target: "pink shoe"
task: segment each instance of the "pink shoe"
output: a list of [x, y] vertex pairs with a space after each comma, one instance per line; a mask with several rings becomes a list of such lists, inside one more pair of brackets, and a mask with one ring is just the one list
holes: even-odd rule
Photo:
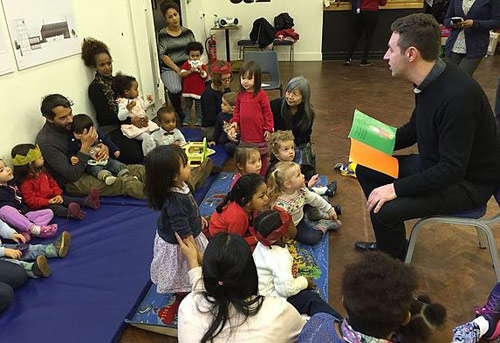
[[95, 187], [91, 187], [89, 193], [89, 194], [84, 200], [84, 206], [87, 206], [93, 209], [98, 209], [100, 206], [100, 201], [99, 192], [97, 188]]
[[56, 224], [51, 224], [49, 225], [45, 225], [40, 227], [40, 232], [39, 237], [44, 238], [54, 237], [58, 230], [58, 225]]
[[73, 202], [68, 205], [68, 217], [80, 220], [83, 220], [85, 217], [85, 212], [82, 211], [80, 206], [77, 203]]

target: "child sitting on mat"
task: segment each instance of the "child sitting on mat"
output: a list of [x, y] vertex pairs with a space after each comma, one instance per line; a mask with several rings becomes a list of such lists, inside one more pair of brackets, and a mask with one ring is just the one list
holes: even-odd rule
[[54, 215], [52, 210], [48, 209], [43, 209], [35, 211], [29, 211], [28, 207], [22, 202], [22, 197], [14, 181], [13, 180], [14, 176], [10, 167], [5, 164], [4, 160], [0, 159], [0, 220], [5, 222], [10, 226], [16, 229], [19, 233], [25, 237], [26, 243], [30, 240], [32, 236], [45, 238], [52, 237], [57, 233], [58, 228], [57, 224], [49, 224]]
[[208, 145], [214, 145], [218, 143], [223, 143], [225, 151], [232, 157], [237, 146], [237, 143], [230, 141], [227, 136], [229, 129], [234, 110], [234, 105], [235, 99], [237, 95], [235, 92], [230, 92], [223, 95], [222, 96], [221, 112], [217, 116], [212, 140]]
[[11, 152], [12, 162], [14, 166], [14, 171], [16, 183], [20, 185], [19, 188], [25, 204], [32, 210], [38, 210], [44, 208], [48, 208], [52, 210], [56, 216], [65, 218], [84, 219], [85, 215], [81, 208], [87, 206], [96, 209], [99, 207], [99, 191], [94, 187], [90, 188], [90, 193], [86, 198], [65, 196], [57, 183], [47, 172], [44, 167], [44, 160], [41, 154], [39, 147], [32, 144], [21, 144], [14, 147]]
[[17, 264], [23, 267], [29, 277], [33, 278], [48, 277], [51, 273], [47, 258], [54, 258], [56, 257], [63, 258], [67, 255], [71, 240], [69, 232], [65, 231], [59, 236], [55, 242], [47, 245], [35, 244], [26, 244], [26, 238], [17, 232], [4, 222], [0, 220], [0, 237], [14, 241], [18, 244], [3, 244], [0, 239], [0, 258], [7, 261]]
[[145, 150], [145, 156], [156, 147], [162, 145], [167, 145], [176, 144], [182, 146], [186, 144], [185, 138], [181, 131], [177, 127], [177, 116], [173, 107], [168, 107], [164, 106], [159, 109], [157, 113], [157, 119], [160, 125], [160, 129], [152, 133], [148, 138]]
[[174, 233], [178, 233], [181, 238], [195, 242], [200, 252], [204, 251], [208, 242], [201, 229], [209, 223], [200, 216], [198, 206], [186, 182], [190, 176], [191, 170], [187, 162], [187, 157], [183, 150], [177, 145], [156, 146], [145, 158], [146, 180], [145, 188], [149, 205], [155, 210], [160, 211], [160, 216], [157, 222], [157, 231], [154, 241], [153, 259], [151, 265], [151, 280], [157, 287], [157, 293], [176, 293], [177, 300], [191, 290], [188, 273], [188, 265], [183, 256]]
[[238, 180], [242, 175], [251, 174], [260, 174], [261, 168], [262, 166], [261, 155], [258, 148], [254, 145], [249, 143], [242, 143], [237, 146], [234, 154], [234, 158], [237, 171], [233, 178], [231, 185], [231, 189]]
[[[293, 222], [297, 229], [297, 235], [296, 240], [304, 244], [313, 245], [317, 244], [328, 230], [338, 229], [342, 223], [337, 219], [336, 209], [319, 195], [309, 190], [305, 185], [305, 179], [300, 170], [300, 166], [293, 162], [279, 162], [268, 178], [268, 190], [271, 206], [276, 206], [288, 212], [292, 217]], [[304, 216], [304, 206], [307, 205], [320, 211], [323, 218], [316, 222], [311, 221]]]
[[343, 318], [319, 296], [314, 290], [316, 286], [312, 279], [301, 276], [294, 278], [292, 274], [293, 259], [285, 243], [296, 237], [297, 230], [288, 213], [282, 210], [268, 210], [259, 214], [255, 219], [253, 229], [258, 242], [253, 254], [254, 259], [257, 269], [259, 284], [259, 295], [286, 298], [288, 302], [294, 306], [300, 314], [306, 314], [310, 316], [320, 312], [328, 313], [339, 319]]
[[142, 146], [143, 154], [146, 154], [145, 150], [146, 142], [150, 134], [158, 129], [158, 125], [147, 118], [146, 112], [147, 108], [153, 103], [153, 99], [152, 95], [147, 95], [147, 101], [145, 101], [139, 96], [137, 80], [133, 77], [117, 73], [113, 78], [113, 91], [117, 94], [118, 112], [117, 116], [120, 121], [124, 121], [128, 118], [139, 118], [148, 123], [140, 128], [131, 124], [125, 124], [121, 125], [121, 131], [128, 138], [142, 141]]
[[249, 229], [255, 215], [266, 208], [268, 204], [267, 187], [263, 178], [257, 174], [248, 174], [242, 176], [235, 184], [234, 186], [224, 199], [222, 203], [216, 208], [216, 212], [211, 215], [209, 226], [209, 235], [211, 237], [220, 232], [234, 233], [243, 237], [253, 251], [257, 241]]
[[[281, 161], [287, 161], [292, 162], [296, 158], [294, 136], [291, 130], [285, 131], [277, 131], [272, 133], [269, 142], [269, 148], [270, 162], [266, 174], [266, 180], [269, 175], [274, 169], [277, 163]], [[335, 193], [337, 186], [337, 182], [333, 181], [327, 186], [313, 187], [318, 183], [319, 179], [318, 173], [316, 175], [312, 169], [310, 174], [308, 169], [307, 173], [301, 165], [301, 170], [306, 179], [308, 188], [317, 194], [332, 197]]]
[[[158, 110], [157, 117], [160, 123], [160, 130], [156, 131], [149, 137], [146, 149], [147, 153], [148, 153], [158, 146], [165, 145], [176, 145], [181, 146], [186, 144], [186, 141], [181, 131], [177, 127], [177, 115], [173, 107], [163, 107]], [[212, 161], [210, 158], [206, 158], [201, 164], [193, 169], [189, 178], [186, 183], [187, 183], [191, 190], [193, 192], [202, 186], [207, 177], [209, 176], [212, 170]]]
[[[113, 142], [102, 135], [99, 135], [94, 146], [91, 147], [89, 154], [91, 157], [88, 162], [86, 169], [87, 172], [103, 182], [107, 185], [113, 185], [118, 177], [129, 175], [129, 171], [126, 165], [111, 157], [112, 156], [118, 158], [120, 154], [118, 148]], [[81, 147], [81, 136], [85, 130], [90, 130], [90, 128], [95, 127], [92, 118], [85, 114], [78, 114], [73, 117], [73, 134], [74, 138], [70, 141], [68, 149], [70, 156], [70, 160], [73, 165], [77, 164], [79, 160], [76, 156]], [[110, 156], [108, 159], [97, 160], [97, 156], [100, 151], [98, 143], [102, 143], [108, 147]]]

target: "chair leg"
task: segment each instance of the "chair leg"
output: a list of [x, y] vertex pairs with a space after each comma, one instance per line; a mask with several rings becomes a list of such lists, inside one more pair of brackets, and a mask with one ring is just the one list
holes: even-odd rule
[[478, 238], [479, 246], [482, 249], [486, 249], [487, 245], [487, 241], [486, 243], [487, 237], [486, 239], [485, 235], [481, 229], [476, 226], [476, 230]]
[[492, 232], [489, 226], [485, 224], [480, 224], [476, 227], [481, 230], [486, 237], [488, 242], [492, 264], [496, 277], [497, 282], [500, 282], [500, 269], [498, 257], [498, 253], [495, 240]]
[[424, 226], [425, 222], [425, 219], [421, 219], [414, 225], [411, 231], [407, 252], [405, 259], [405, 264], [411, 264], [418, 235], [420, 231]]

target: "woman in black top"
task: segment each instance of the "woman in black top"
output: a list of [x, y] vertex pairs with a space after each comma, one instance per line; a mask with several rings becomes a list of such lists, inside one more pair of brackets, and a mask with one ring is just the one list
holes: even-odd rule
[[167, 22], [167, 26], [160, 30], [158, 34], [158, 50], [160, 58], [161, 70], [161, 77], [165, 87], [167, 89], [169, 98], [179, 117], [182, 123], [184, 116], [181, 104], [182, 90], [182, 79], [180, 75], [182, 65], [186, 62], [188, 58], [185, 51], [188, 43], [195, 41], [195, 36], [191, 30], [180, 25], [179, 6], [175, 3], [167, 1], [160, 5], [161, 11]]
[[86, 66], [95, 68], [95, 77], [88, 89], [88, 94], [95, 110], [100, 133], [111, 139], [120, 148], [120, 155], [117, 159], [126, 164], [132, 164], [139, 163], [144, 159], [140, 142], [136, 140], [130, 139], [123, 135], [120, 128], [121, 124], [132, 124], [138, 127], [142, 127], [147, 125], [147, 119], [132, 119], [128, 118], [122, 122], [118, 118], [118, 106], [116, 102], [116, 96], [112, 88], [112, 60], [108, 48], [104, 43], [92, 38], [86, 38], [83, 43], [82, 48], [82, 58]]

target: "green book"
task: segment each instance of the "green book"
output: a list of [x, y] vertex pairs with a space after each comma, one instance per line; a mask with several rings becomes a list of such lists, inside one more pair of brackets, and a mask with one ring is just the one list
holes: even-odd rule
[[385, 124], [371, 117], [356, 109], [354, 113], [353, 123], [348, 137], [356, 140], [387, 154], [392, 156], [394, 150], [396, 133], [396, 128]]

